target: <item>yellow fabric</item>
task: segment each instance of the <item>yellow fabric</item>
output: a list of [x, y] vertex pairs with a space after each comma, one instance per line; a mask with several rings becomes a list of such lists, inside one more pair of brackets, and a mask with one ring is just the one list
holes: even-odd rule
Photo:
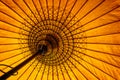
[[[98, 80], [96, 79], [105, 80], [120, 80], [120, 1], [118, 0], [77, 0], [77, 1], [72, 10], [65, 24], [67, 24], [71, 18], [75, 15], [76, 17], [68, 24], [67, 28], [71, 31], [71, 34], [77, 34], [73, 36], [74, 38], [74, 46], [79, 46], [80, 48], [75, 47], [73, 51], [74, 55], [71, 56], [73, 57], [68, 59], [72, 62], [67, 61], [60, 66], [50, 66], [43, 64], [40, 62], [35, 58], [25, 65], [25, 66], [18, 70], [18, 74], [15, 76], [11, 76], [6, 80], [35, 80], [33, 79], [40, 80], [59, 80], [71, 80], [87, 80], [85, 79], [92, 80]], [[46, 18], [48, 18], [46, 0], [33, 0], [0, 0], [0, 64], [3, 64], [12, 65], [13, 68], [19, 64], [21, 63], [32, 55], [28, 47], [27, 48], [28, 44], [23, 45], [19, 43], [25, 43], [28, 41], [20, 39], [23, 38], [27, 38], [27, 36], [23, 36], [21, 33], [28, 35], [29, 33], [21, 29], [29, 30], [30, 31], [31, 24], [34, 26], [38, 26], [34, 24], [34, 22], [38, 23], [35, 17], [36, 16], [40, 22], [40, 18], [39, 14], [41, 14], [42, 19], [44, 19], [44, 15], [43, 14], [40, 5], [40, 1], [44, 10]], [[59, 6], [59, 2], [60, 0], [51, 0], [47, 0], [49, 9], [49, 17], [50, 19], [54, 18], [52, 16], [56, 19]], [[76, 0], [65, 0], [61, 0], [59, 12], [58, 20], [61, 16], [66, 3], [68, 1], [68, 2], [64, 15], [60, 22], [64, 22], [64, 19], [72, 7]], [[0, 66], [0, 69], [4, 71], [5, 72], [7, 72], [12, 69], [5, 66]], [[81, 20], [74, 26], [71, 26], [79, 19]], [[10, 43], [17, 43], [19, 44], [9, 45], [4, 45]], [[41, 64], [42, 64], [41, 70], [40, 71], [38, 75], [37, 74], [40, 68]], [[66, 34], [70, 32], [65, 28]], [[49, 46], [50, 48], [47, 52], [51, 52], [51, 46]], [[11, 58], [10, 57], [18, 54], [19, 55], [15, 57]], [[81, 7], [82, 7], [76, 16], [76, 13], [80, 8]], [[61, 35], [65, 34], [61, 32], [57, 32]], [[52, 10], [54, 9], [54, 14], [53, 16], [52, 14]], [[28, 50], [28, 52], [22, 53], [24, 54], [19, 54], [23, 52]], [[60, 46], [62, 45], [62, 41], [58, 41], [60, 42]], [[23, 59], [17, 62], [16, 61], [20, 59], [22, 58], [24, 58]], [[0, 76], [4, 75], [2, 74], [4, 73], [0, 72]], [[73, 38], [69, 37], [70, 41]], [[13, 39], [9, 37], [12, 37], [17, 39]], [[56, 22], [52, 22], [56, 24], [58, 23]], [[80, 53], [76, 51], [80, 51], [82, 53]], [[38, 9], [39, 13], [37, 11], [36, 8]], [[4, 37], [8, 37], [9, 38], [2, 38]], [[27, 23], [28, 20], [30, 24]], [[25, 25], [21, 24], [23, 23], [27, 25]], [[80, 43], [75, 43], [77, 42], [82, 42]], [[26, 47], [22, 49], [21, 50], [22, 47]], [[26, 69], [29, 67], [28, 71]], [[26, 70], [24, 74], [22, 73]], [[15, 51], [10, 51], [10, 50], [14, 50]], [[53, 4], [52, 1], [54, 1], [54, 3]], [[53, 32], [49, 32], [47, 33], [51, 33]], [[29, 78], [28, 79], [29, 74], [30, 76]], [[33, 13], [36, 15], [34, 16]], [[31, 8], [32, 12], [30, 10]], [[69, 33], [68, 36], [70, 36]], [[33, 73], [32, 71], [34, 69]], [[31, 76], [30, 74], [32, 72]], [[82, 28], [77, 28], [80, 27]], [[73, 30], [76, 29], [75, 31]], [[48, 32], [43, 32], [46, 33]], [[69, 46], [64, 46], [67, 47]], [[9, 58], [11, 59], [6, 59]], [[44, 70], [44, 75], [43, 73]], [[48, 73], [49, 70], [49, 75]]]

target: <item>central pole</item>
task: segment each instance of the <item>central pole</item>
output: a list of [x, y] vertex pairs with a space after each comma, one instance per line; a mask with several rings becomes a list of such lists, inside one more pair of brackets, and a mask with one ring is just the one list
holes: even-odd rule
[[18, 65], [11, 70], [4, 74], [0, 77], [0, 80], [5, 80], [9, 77], [16, 72], [25, 65], [38, 55], [41, 54], [45, 54], [43, 53], [47, 51], [45, 51], [46, 49], [44, 45], [40, 45], [40, 49], [34, 54], [30, 57]]

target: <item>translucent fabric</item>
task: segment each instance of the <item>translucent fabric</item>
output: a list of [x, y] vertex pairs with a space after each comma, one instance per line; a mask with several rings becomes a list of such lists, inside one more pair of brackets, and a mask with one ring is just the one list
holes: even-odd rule
[[[0, 80], [58, 80], [120, 80], [120, 0], [0, 0], [0, 76], [1, 76]], [[44, 45], [44, 49], [41, 51], [45, 53], [36, 54], [39, 50], [41, 45]]]

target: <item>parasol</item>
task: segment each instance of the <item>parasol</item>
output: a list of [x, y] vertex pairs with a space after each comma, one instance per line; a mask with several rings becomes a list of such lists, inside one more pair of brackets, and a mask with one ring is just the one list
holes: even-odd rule
[[120, 0], [0, 0], [0, 76], [0, 80], [120, 80], [120, 39]]

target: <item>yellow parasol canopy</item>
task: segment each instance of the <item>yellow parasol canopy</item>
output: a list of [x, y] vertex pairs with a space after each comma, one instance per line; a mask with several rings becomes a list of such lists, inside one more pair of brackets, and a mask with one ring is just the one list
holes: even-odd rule
[[0, 0], [0, 76], [0, 80], [120, 80], [120, 0]]

